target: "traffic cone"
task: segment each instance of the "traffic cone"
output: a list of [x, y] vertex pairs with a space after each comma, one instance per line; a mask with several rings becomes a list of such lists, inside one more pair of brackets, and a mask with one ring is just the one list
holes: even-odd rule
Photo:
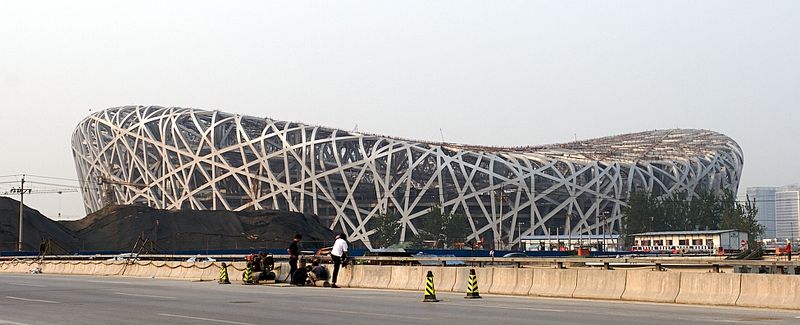
[[466, 296], [463, 298], [468, 299], [477, 299], [482, 298], [479, 294], [479, 293], [476, 274], [474, 269], [470, 269], [470, 272], [468, 277], [467, 290]]
[[220, 270], [218, 283], [221, 284], [232, 284], [230, 283], [229, 278], [227, 270], [227, 264], [223, 262]]
[[429, 270], [426, 277], [426, 287], [424, 293], [424, 298], [423, 302], [439, 302], [439, 301], [436, 297], [435, 292], [433, 275], [432, 271]]
[[243, 273], [243, 284], [253, 284], [252, 265], [250, 262], [247, 266]]

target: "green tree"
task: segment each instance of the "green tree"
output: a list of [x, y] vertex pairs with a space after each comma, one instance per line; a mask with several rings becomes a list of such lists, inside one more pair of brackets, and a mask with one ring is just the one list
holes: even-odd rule
[[764, 226], [758, 223], [756, 216], [758, 211], [757, 207], [755, 203], [755, 199], [751, 201], [748, 195], [744, 203], [734, 201], [735, 197], [732, 192], [728, 192], [724, 196], [720, 228], [725, 229], [736, 229], [748, 232], [748, 247], [755, 247], [757, 238], [763, 238], [764, 232]]
[[463, 241], [469, 234], [471, 230], [467, 217], [460, 214], [445, 213], [443, 206], [433, 206], [429, 212], [419, 218], [422, 226], [417, 228], [419, 234], [418, 239], [425, 241], [433, 241], [436, 248], [452, 247], [456, 242]]
[[657, 216], [661, 213], [660, 202], [658, 199], [648, 192], [633, 192], [630, 196], [628, 203], [624, 210], [625, 217], [623, 225], [625, 234], [629, 235], [643, 232], [656, 231], [655, 227]]
[[388, 212], [373, 216], [369, 223], [370, 228], [374, 229], [374, 233], [370, 237], [370, 242], [373, 248], [388, 247], [398, 243], [402, 226], [399, 218], [396, 212]]

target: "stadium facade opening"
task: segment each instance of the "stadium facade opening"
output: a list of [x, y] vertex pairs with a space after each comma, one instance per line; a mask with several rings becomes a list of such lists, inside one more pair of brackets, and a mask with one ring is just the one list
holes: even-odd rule
[[410, 140], [256, 117], [188, 108], [145, 106], [125, 106], [98, 111], [80, 122], [73, 135], [72, 147], [87, 212], [93, 212], [108, 204], [143, 204], [162, 209], [228, 210], [277, 209], [315, 214], [328, 221], [332, 229], [348, 233], [349, 239], [369, 243], [371, 218], [389, 212], [401, 221], [401, 240], [408, 240], [419, 233], [420, 217], [435, 208], [468, 217], [471, 233], [466, 240], [496, 242], [508, 247], [517, 243], [522, 235], [618, 233], [626, 200], [632, 191], [648, 191], [658, 195], [685, 193], [691, 197], [701, 191], [737, 190], [744, 159], [739, 145], [723, 134], [705, 130], [683, 129], [656, 130], [560, 144], [519, 147], [492, 147]]

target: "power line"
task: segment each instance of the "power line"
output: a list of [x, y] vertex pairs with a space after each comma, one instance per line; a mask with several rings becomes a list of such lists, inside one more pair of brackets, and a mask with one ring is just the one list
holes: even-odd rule
[[76, 179], [59, 177], [47, 176], [36, 175], [30, 174], [26, 174], [26, 176], [31, 177], [41, 178], [58, 180], [71, 181], [77, 182], [80, 181]]

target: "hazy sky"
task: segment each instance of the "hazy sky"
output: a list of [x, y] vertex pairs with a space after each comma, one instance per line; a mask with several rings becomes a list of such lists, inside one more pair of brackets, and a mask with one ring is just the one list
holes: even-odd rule
[[[69, 144], [73, 129], [91, 111], [132, 104], [205, 108], [341, 128], [417, 139], [440, 140], [440, 128], [447, 142], [498, 145], [542, 144], [661, 128], [702, 128], [721, 132], [735, 139], [744, 150], [745, 164], [740, 192], [747, 186], [777, 186], [800, 181], [798, 139], [800, 92], [800, 1], [690, 1], [302, 1], [274, 2], [216, 1], [0, 1], [0, 176], [26, 173], [52, 177], [77, 178]], [[30, 195], [25, 201], [54, 219], [60, 210], [64, 218], [83, 217], [84, 211], [78, 193]], [[15, 177], [0, 177], [0, 192], [10, 188]]]

